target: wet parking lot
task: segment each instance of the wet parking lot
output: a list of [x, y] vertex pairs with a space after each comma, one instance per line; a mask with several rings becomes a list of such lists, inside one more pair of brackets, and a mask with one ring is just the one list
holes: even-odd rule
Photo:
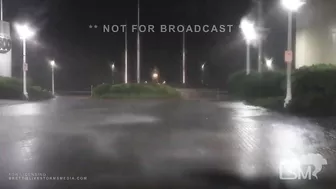
[[[333, 119], [310, 119], [281, 114], [256, 107], [249, 106], [239, 102], [195, 100], [186, 101], [178, 100], [98, 100], [74, 97], [59, 97], [50, 101], [20, 104], [4, 105], [0, 106], [0, 188], [20, 188], [24, 189], [39, 188], [235, 188], [336, 188], [336, 170], [336, 132]], [[312, 173], [304, 176], [289, 171], [298, 167], [297, 161], [305, 161]], [[280, 180], [280, 176], [296, 180]], [[315, 169], [318, 180], [314, 177]], [[320, 162], [320, 166], [315, 163]]]

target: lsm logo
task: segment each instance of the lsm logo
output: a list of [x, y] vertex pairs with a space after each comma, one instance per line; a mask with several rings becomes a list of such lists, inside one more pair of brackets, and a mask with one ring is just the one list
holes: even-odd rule
[[279, 174], [280, 179], [285, 180], [299, 180], [303, 179], [312, 180], [312, 176], [316, 179], [319, 179], [318, 178], [317, 174], [321, 172], [323, 168], [323, 165], [327, 165], [327, 161], [322, 155], [318, 154], [306, 154], [308, 155], [303, 155], [298, 158], [296, 158], [285, 160], [280, 162], [279, 171], [280, 176]]

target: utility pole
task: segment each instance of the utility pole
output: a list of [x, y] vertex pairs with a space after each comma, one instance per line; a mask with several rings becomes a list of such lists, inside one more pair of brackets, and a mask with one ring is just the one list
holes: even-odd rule
[[259, 41], [258, 50], [258, 72], [260, 73], [262, 72], [263, 60], [263, 34], [264, 30], [263, 21], [263, 5], [262, 0], [259, 0], [257, 1], [258, 5], [258, 31], [261, 35], [260, 39], [257, 41]]
[[140, 0], [138, 0], [138, 21], [137, 26], [138, 24], [137, 39], [137, 83], [140, 83], [140, 33], [139, 29], [140, 25]]
[[186, 67], [185, 62], [186, 57], [185, 46], [185, 32], [183, 32], [183, 42], [182, 46], [183, 50], [182, 55], [182, 70], [183, 74], [182, 72], [183, 76], [182, 74], [183, 84], [187, 83], [186, 82], [186, 69], [185, 71]]
[[3, 21], [3, 0], [0, 0], [0, 10], [1, 8], [0, 17], [1, 21]]
[[128, 46], [127, 42], [128, 44], [127, 31], [127, 22], [126, 20], [126, 24], [125, 39], [125, 66], [124, 70], [125, 68], [124, 79], [125, 84], [129, 83], [128, 82]]

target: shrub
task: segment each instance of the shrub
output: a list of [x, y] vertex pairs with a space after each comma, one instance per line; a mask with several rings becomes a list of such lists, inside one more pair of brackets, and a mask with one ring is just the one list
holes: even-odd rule
[[314, 115], [335, 115], [336, 111], [336, 66], [323, 64], [308, 67], [304, 67], [297, 70], [293, 73], [293, 79], [292, 88], [293, 98], [289, 107], [291, 111], [305, 114]]
[[102, 84], [98, 86], [93, 89], [93, 94], [94, 96], [98, 96], [98, 97], [110, 92], [111, 85], [107, 84]]
[[94, 95], [95, 97], [104, 98], [147, 98], [168, 97], [177, 97], [179, 96], [179, 92], [178, 92], [173, 88], [166, 85], [152, 84], [125, 84], [109, 85], [103, 84], [105, 85], [101, 85], [94, 89]]
[[0, 99], [21, 99], [22, 95], [22, 85], [17, 85], [10, 82], [9, 83], [7, 79], [4, 79], [6, 80], [0, 79]]
[[38, 100], [44, 100], [48, 99], [53, 98], [53, 96], [51, 92], [44, 90], [40, 87], [38, 86], [33, 86], [28, 88], [29, 100], [35, 101]]
[[[22, 87], [22, 83], [21, 80], [15, 78], [1, 77], [0, 78], [0, 99], [11, 99], [16, 100], [23, 99], [22, 91], [23, 91]], [[40, 100], [49, 99], [53, 97], [53, 96], [50, 92], [42, 90], [42, 88], [37, 86], [31, 87], [28, 82], [27, 87], [27, 88], [29, 95], [29, 100]]]
[[262, 73], [252, 72], [248, 75], [246, 75], [245, 71], [241, 71], [233, 74], [229, 77], [228, 84], [228, 91], [229, 93], [242, 98], [253, 98], [272, 97], [283, 96], [284, 92], [283, 82], [285, 78], [285, 74], [282, 72], [264, 72]]

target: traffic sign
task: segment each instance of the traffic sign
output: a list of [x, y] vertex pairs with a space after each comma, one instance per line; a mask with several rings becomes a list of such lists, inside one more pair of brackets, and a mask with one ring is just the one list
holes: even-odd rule
[[292, 63], [293, 59], [293, 52], [291, 51], [285, 51], [285, 62], [288, 63]]
[[28, 64], [26, 63], [23, 64], [23, 69], [24, 71], [28, 71]]

